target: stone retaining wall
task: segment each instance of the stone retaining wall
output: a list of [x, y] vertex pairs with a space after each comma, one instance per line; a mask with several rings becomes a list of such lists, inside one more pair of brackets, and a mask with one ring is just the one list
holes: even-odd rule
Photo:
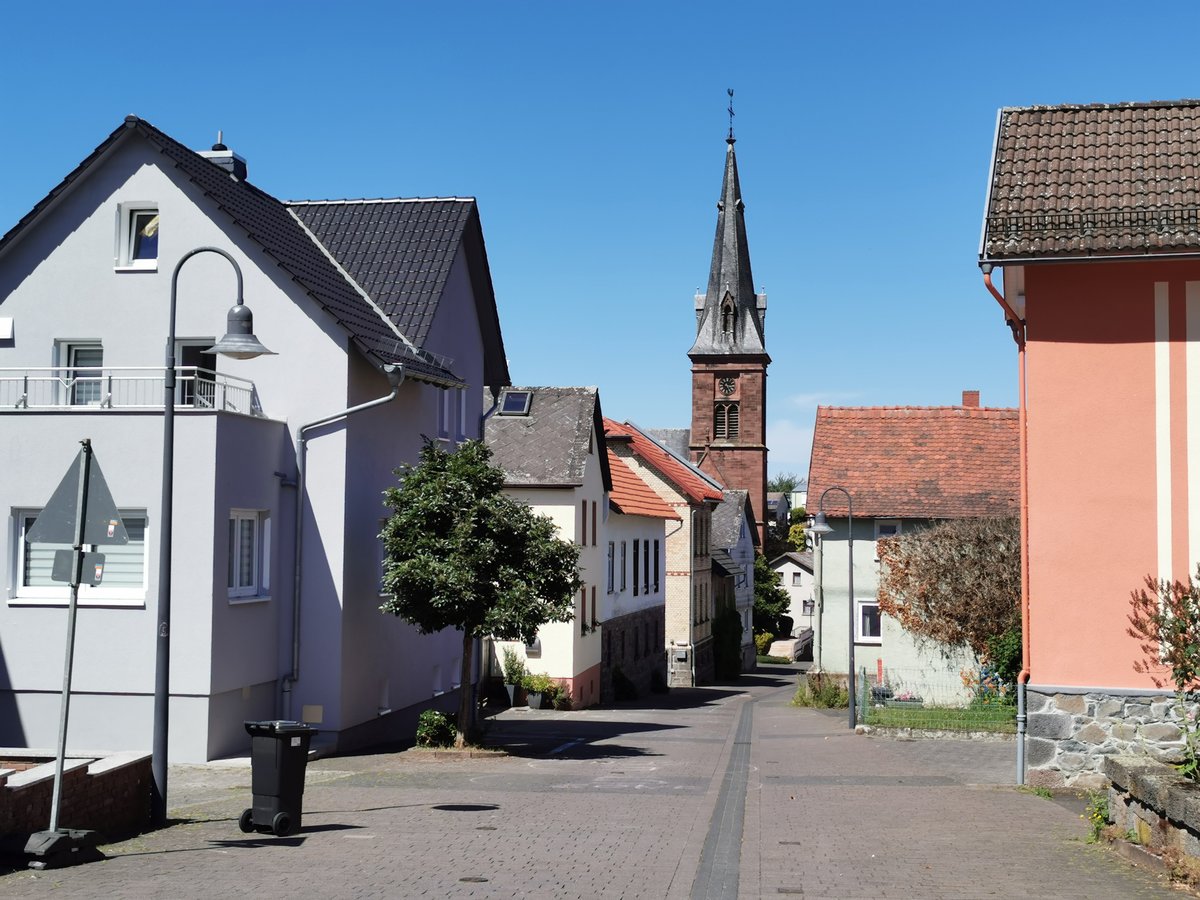
[[[152, 779], [150, 754], [141, 753], [67, 759], [64, 766], [62, 798], [59, 816], [59, 827], [94, 830], [107, 836], [143, 830], [149, 823]], [[10, 750], [2, 753], [5, 768], [0, 769], [0, 836], [24, 835], [48, 828], [53, 790], [55, 763], [36, 753], [26, 758]]]
[[1109, 819], [1120, 834], [1134, 834], [1139, 844], [1157, 852], [1173, 849], [1193, 857], [1200, 857], [1200, 786], [1180, 776], [1173, 768], [1145, 757], [1117, 757], [1106, 758], [1102, 773], [1110, 779], [1109, 797]]
[[[1101, 789], [1108, 783], [1103, 768], [1105, 759], [1119, 755], [1140, 756], [1167, 762], [1178, 761], [1184, 747], [1184, 735], [1175, 698], [1169, 695], [1119, 695], [1101, 692], [1075, 693], [1046, 693], [1028, 689], [1027, 697], [1026, 782], [1032, 786]], [[1196, 715], [1196, 704], [1189, 704], [1188, 713]]]

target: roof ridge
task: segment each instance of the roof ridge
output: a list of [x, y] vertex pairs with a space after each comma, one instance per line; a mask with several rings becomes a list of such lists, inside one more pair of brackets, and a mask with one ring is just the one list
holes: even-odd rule
[[446, 196], [435, 196], [431, 197], [357, 198], [315, 199], [297, 200], [281, 200], [281, 202], [288, 206], [365, 204], [452, 202], [476, 203], [478, 199], [474, 197]]
[[919, 413], [924, 412], [945, 412], [950, 411], [971, 414], [1002, 413], [1013, 414], [1018, 413], [1018, 408], [1014, 407], [967, 406], [959, 405], [924, 406], [908, 405], [830, 406], [817, 405], [817, 412], [852, 413], [909, 412]]
[[1176, 100], [1135, 101], [1120, 101], [1112, 103], [1071, 103], [1022, 106], [1009, 106], [1001, 107], [1001, 112], [1022, 111], [1065, 110], [1094, 110], [1166, 108], [1190, 106], [1200, 106], [1200, 99], [1183, 98]]

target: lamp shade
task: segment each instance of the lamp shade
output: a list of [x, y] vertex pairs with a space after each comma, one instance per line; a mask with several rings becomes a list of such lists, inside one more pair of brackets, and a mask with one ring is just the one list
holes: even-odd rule
[[253, 333], [253, 317], [250, 309], [240, 302], [229, 310], [227, 321], [227, 333], [215, 345], [204, 352], [215, 353], [238, 359], [249, 359], [264, 355], [277, 355], [261, 344]]
[[833, 528], [829, 525], [823, 512], [818, 512], [812, 523], [807, 530], [810, 534], [820, 535], [822, 536], [832, 532]]

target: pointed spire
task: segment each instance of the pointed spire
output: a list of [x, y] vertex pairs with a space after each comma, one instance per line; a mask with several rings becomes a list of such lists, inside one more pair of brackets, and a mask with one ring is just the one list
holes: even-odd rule
[[689, 354], [765, 354], [763, 319], [767, 297], [755, 295], [745, 224], [732, 128], [732, 105], [731, 101], [731, 124], [727, 144], [726, 159], [712, 260], [706, 295], [696, 297], [697, 337]]

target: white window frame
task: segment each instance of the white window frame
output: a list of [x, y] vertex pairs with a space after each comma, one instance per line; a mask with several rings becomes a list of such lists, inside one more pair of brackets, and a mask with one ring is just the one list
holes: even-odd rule
[[[231, 603], [260, 602], [270, 600], [271, 538], [271, 519], [269, 511], [245, 509], [231, 509], [229, 517], [229, 529], [234, 528], [236, 522], [254, 522], [253, 563], [252, 584], [234, 586], [229, 584], [232, 574], [238, 570], [237, 560], [226, 557], [226, 585], [227, 595]], [[233, 549], [235, 553], [240, 546], [240, 541], [233, 540]]]
[[801, 571], [797, 570], [792, 573], [791, 586], [800, 587], [803, 585], [802, 575]]
[[[901, 534], [902, 530], [902, 523], [900, 519], [874, 519], [874, 535], [876, 541], [885, 537], [889, 537]], [[894, 526], [894, 530], [886, 530], [893, 528]]]
[[[103, 377], [103, 345], [101, 340], [89, 338], [59, 339], [55, 341], [55, 366], [59, 369], [60, 387], [60, 395], [59, 402], [64, 406], [92, 407], [102, 405], [104, 400]], [[90, 393], [94, 386], [96, 396], [94, 400], [89, 399], [82, 402], [76, 402], [78, 386], [74, 381], [76, 371], [85, 372], [97, 372], [96, 376], [85, 376], [84, 384]], [[82, 350], [99, 350], [101, 358], [99, 366], [87, 365], [78, 365], [76, 357], [77, 353]]]
[[451, 428], [454, 420], [453, 411], [453, 391], [448, 388], [438, 388], [438, 422], [437, 429], [439, 441], [449, 442], [451, 438]]
[[139, 214], [159, 215], [158, 203], [150, 201], [129, 201], [118, 204], [116, 244], [114, 256], [114, 269], [118, 271], [156, 271], [158, 267], [158, 255], [151, 259], [133, 259], [134, 239], [134, 226]]
[[[28, 545], [24, 539], [27, 519], [35, 519], [42, 509], [25, 507], [12, 509], [10, 532], [12, 539], [10, 558], [13, 562], [9, 575], [8, 602], [10, 606], [68, 606], [70, 589], [67, 583], [33, 587], [23, 585]], [[139, 519], [143, 521], [142, 582], [140, 586], [105, 587], [102, 582], [100, 586], [80, 585], [78, 597], [79, 606], [121, 607], [144, 608], [146, 603], [149, 561], [148, 518], [145, 509], [119, 509], [122, 519], [126, 521]], [[106, 546], [86, 545], [84, 551], [106, 553]], [[70, 549], [69, 544], [49, 545], [56, 549]]]
[[[855, 598], [855, 643], [882, 645], [882, 612], [878, 610], [879, 604], [877, 598]], [[863, 633], [863, 612], [865, 607], [875, 607], [879, 613], [880, 629], [880, 634], [872, 636]]]

